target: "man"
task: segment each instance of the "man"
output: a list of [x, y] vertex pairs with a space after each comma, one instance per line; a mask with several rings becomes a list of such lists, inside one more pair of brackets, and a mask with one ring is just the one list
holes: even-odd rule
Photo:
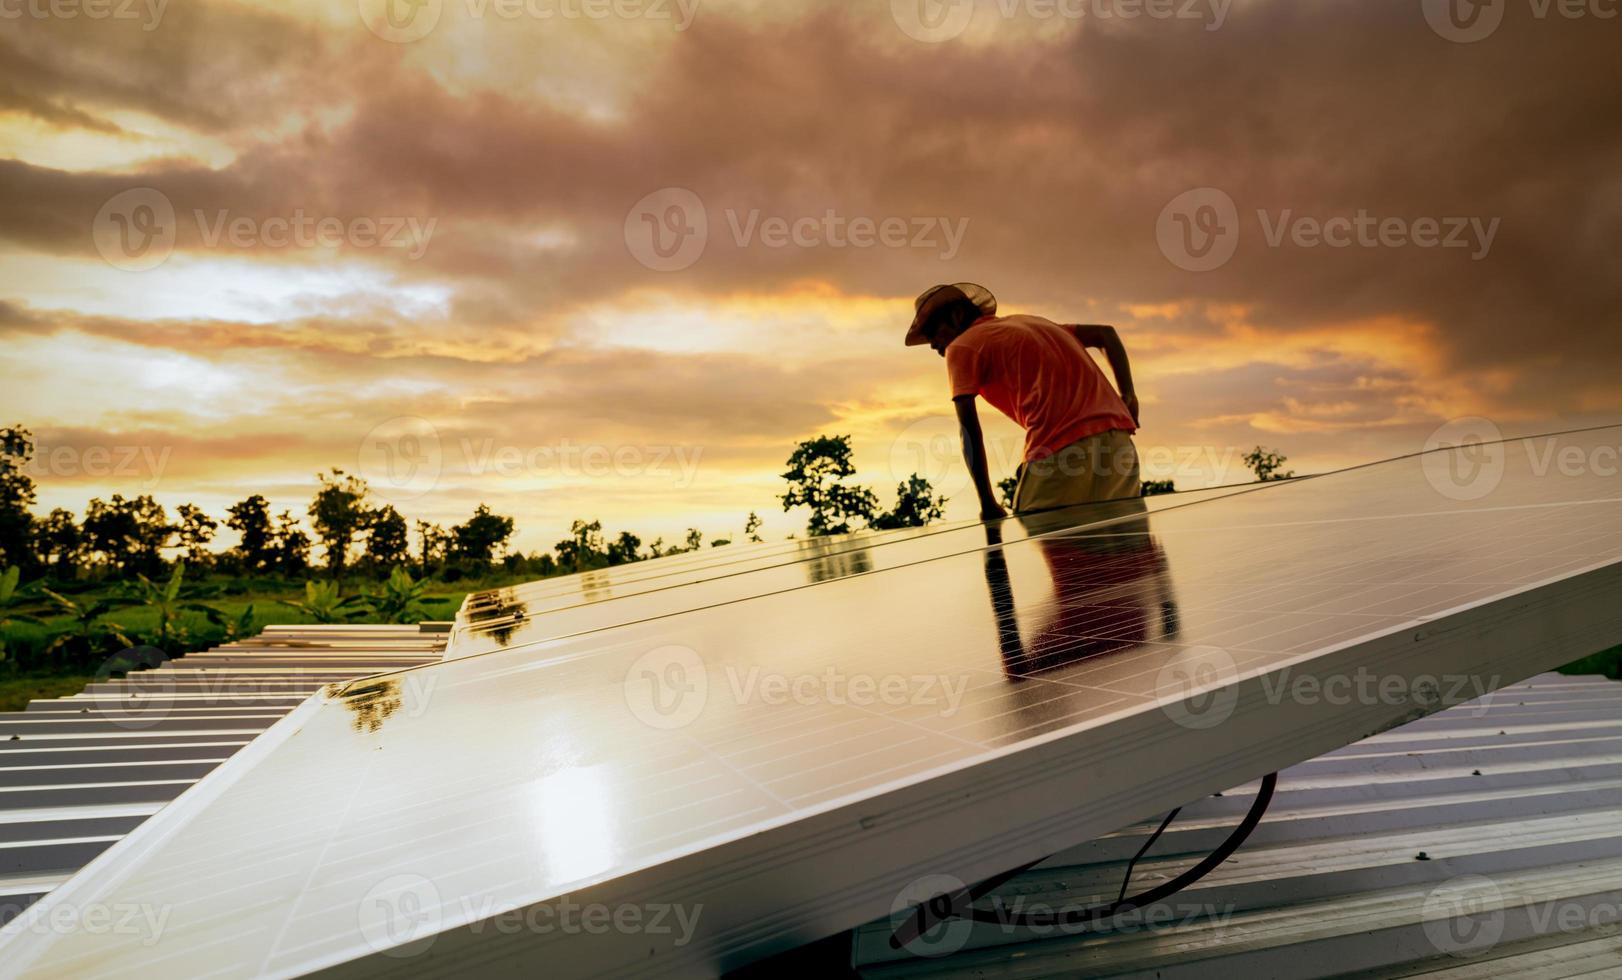
[[[975, 400], [979, 395], [1026, 430], [1024, 461], [1019, 468], [1012, 506], [1018, 514], [1096, 501], [1138, 497], [1141, 493], [1137, 455], [1130, 435], [1137, 430], [1139, 408], [1125, 348], [1113, 327], [1101, 325], [1060, 325], [1032, 315], [996, 316], [996, 299], [985, 287], [970, 283], [935, 286], [918, 297], [906, 345], [928, 345], [945, 358], [962, 435], [964, 455], [974, 481], [983, 521], [1006, 516], [992, 488]], [[1086, 351], [1089, 346], [1104, 350], [1116, 379], [1118, 394]]]

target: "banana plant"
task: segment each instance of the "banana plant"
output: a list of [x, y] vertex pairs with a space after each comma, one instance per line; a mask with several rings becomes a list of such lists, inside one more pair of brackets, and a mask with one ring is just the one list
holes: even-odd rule
[[105, 615], [129, 603], [115, 598], [104, 598], [87, 604], [42, 587], [41, 591], [71, 623], [68, 629], [52, 638], [43, 651], [47, 658], [72, 653], [83, 659], [94, 658], [113, 645], [125, 648], [137, 646], [124, 627], [115, 622], [102, 620]]
[[7, 650], [5, 641], [7, 629], [12, 623], [27, 623], [35, 625], [44, 625], [43, 621], [34, 616], [8, 611], [18, 597], [20, 576], [20, 569], [16, 566], [9, 566], [0, 576], [0, 661], [6, 660]]
[[318, 623], [327, 624], [344, 622], [351, 618], [355, 607], [366, 602], [365, 597], [357, 595], [341, 599], [337, 582], [317, 582], [309, 579], [305, 584], [305, 602], [278, 600], [283, 604], [304, 612]]
[[396, 566], [379, 592], [365, 597], [367, 603], [376, 615], [385, 623], [416, 623], [427, 615], [424, 604], [427, 581], [413, 579], [403, 566]]
[[225, 624], [226, 637], [228, 641], [234, 641], [250, 635], [254, 632], [254, 606], [250, 603], [235, 622], [229, 622]]
[[185, 562], [177, 562], [168, 580], [160, 585], [142, 575], [136, 575], [137, 581], [127, 594], [134, 603], [145, 607], [154, 613], [156, 625], [145, 637], [149, 645], [174, 653], [181, 653], [190, 639], [190, 633], [184, 624], [184, 613], [200, 613], [216, 626], [226, 626], [226, 616], [218, 609], [197, 601], [195, 595], [188, 595], [184, 590]]

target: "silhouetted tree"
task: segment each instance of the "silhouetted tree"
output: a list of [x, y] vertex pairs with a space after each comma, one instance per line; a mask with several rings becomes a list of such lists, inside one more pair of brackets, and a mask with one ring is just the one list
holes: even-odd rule
[[19, 425], [0, 429], [0, 568], [14, 565], [26, 573], [37, 566], [32, 543], [32, 527], [34, 519], [30, 509], [36, 498], [35, 483], [25, 470], [33, 456], [34, 448], [31, 431]]
[[1274, 450], [1258, 446], [1243, 457], [1244, 462], [1255, 474], [1259, 482], [1268, 482], [1293, 478], [1295, 474], [1291, 471], [1283, 471], [1282, 467], [1288, 458]]
[[185, 551], [186, 561], [198, 568], [205, 568], [211, 557], [207, 548], [219, 526], [217, 522], [196, 506], [189, 504], [181, 504], [177, 508], [179, 523], [176, 528], [179, 544]]
[[256, 494], [228, 508], [225, 525], [240, 534], [240, 541], [235, 551], [244, 570], [250, 573], [264, 570], [278, 563], [278, 545], [267, 498]]
[[566, 572], [576, 572], [604, 566], [607, 562], [606, 550], [603, 543], [600, 521], [586, 522], [578, 519], [572, 522], [569, 538], [558, 542], [554, 547], [559, 568]]
[[446, 560], [451, 539], [449, 533], [437, 524], [417, 519], [415, 525], [419, 542], [419, 567], [421, 576], [428, 576], [432, 569]]
[[289, 510], [284, 510], [279, 516], [274, 538], [271, 559], [276, 569], [284, 575], [304, 575], [308, 570], [312, 538], [301, 527], [296, 516]]
[[942, 517], [947, 498], [943, 496], [936, 497], [929, 481], [915, 472], [904, 482], [898, 485], [896, 506], [893, 510], [877, 515], [871, 522], [871, 526], [878, 529], [892, 529], [923, 526]]
[[480, 504], [468, 521], [451, 529], [456, 556], [461, 560], [481, 566], [489, 565], [511, 537], [514, 527], [513, 518], [493, 514], [486, 505]]
[[143, 495], [130, 502], [130, 508], [134, 512], [137, 528], [136, 545], [133, 557], [135, 569], [149, 575], [158, 575], [166, 565], [162, 553], [179, 528], [168, 522], [165, 509], [149, 495]]
[[409, 532], [407, 522], [392, 505], [385, 505], [372, 513], [366, 529], [367, 536], [365, 558], [377, 571], [389, 571], [409, 560]]
[[781, 476], [789, 485], [788, 491], [779, 498], [786, 512], [796, 506], [806, 506], [811, 512], [807, 530], [813, 536], [850, 532], [852, 519], [871, 520], [877, 508], [877, 499], [871, 489], [846, 485], [840, 481], [855, 474], [849, 436], [819, 436], [799, 443], [787, 462], [788, 468]]
[[1002, 505], [1011, 512], [1014, 508], [1014, 495], [1017, 488], [1018, 480], [1017, 476], [1011, 476], [997, 482], [997, 487]]
[[606, 548], [606, 556], [609, 565], [617, 565], [629, 563], [640, 560], [639, 550], [641, 546], [641, 539], [636, 535], [627, 531], [622, 531]]
[[362, 479], [334, 467], [329, 474], [317, 474], [321, 485], [308, 509], [314, 530], [325, 549], [325, 558], [329, 572], [335, 577], [342, 577], [347, 566], [349, 548], [354, 536], [365, 528], [369, 516], [367, 483]]
[[34, 524], [35, 547], [42, 565], [49, 565], [59, 578], [70, 576], [77, 568], [82, 555], [84, 539], [72, 513], [62, 508], [56, 508], [43, 520]]
[[1176, 492], [1174, 481], [1170, 480], [1157, 481], [1153, 480], [1144, 480], [1142, 484], [1142, 496], [1152, 496]]
[[154, 575], [163, 565], [161, 552], [176, 529], [168, 524], [165, 511], [152, 497], [145, 495], [128, 500], [116, 493], [108, 503], [94, 497], [89, 503], [82, 526], [87, 549], [101, 555], [107, 564], [121, 572], [136, 572]]
[[760, 543], [763, 539], [759, 534], [759, 530], [762, 525], [761, 519], [755, 512], [751, 511], [748, 515], [744, 530], [745, 537], [751, 542]]

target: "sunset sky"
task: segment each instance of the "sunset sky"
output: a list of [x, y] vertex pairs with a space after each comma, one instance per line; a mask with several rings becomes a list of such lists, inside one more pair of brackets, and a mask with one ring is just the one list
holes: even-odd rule
[[[1474, 21], [1429, 0], [847, 0], [277, 0], [0, 0], [0, 421], [35, 431], [40, 512], [116, 492], [199, 504], [215, 515], [251, 492], [303, 513], [319, 468], [357, 471], [408, 517], [459, 523], [480, 501], [516, 518], [523, 550], [549, 547], [577, 516], [668, 540], [687, 527], [734, 537], [753, 508], [772, 538], [805, 528], [774, 499], [795, 441], [822, 433], [853, 435], [860, 475], [888, 504], [898, 481], [917, 469], [953, 495], [949, 517], [972, 517], [941, 359], [901, 344], [915, 294], [935, 282], [984, 282], [1007, 311], [1119, 326], [1138, 374], [1147, 473], [1192, 488], [1244, 477], [1238, 454], [1260, 442], [1306, 472], [1417, 451], [1448, 421], [1480, 415], [1510, 434], [1621, 420], [1622, 20], [1523, 0], [1497, 0]], [[991, 428], [994, 479], [1013, 472], [1019, 433], [999, 418]]]

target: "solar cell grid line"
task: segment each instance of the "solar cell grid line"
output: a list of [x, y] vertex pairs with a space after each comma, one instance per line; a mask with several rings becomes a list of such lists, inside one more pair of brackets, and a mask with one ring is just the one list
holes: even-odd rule
[[[709, 572], [736, 567], [742, 571], [779, 564], [831, 559], [840, 554], [916, 538], [930, 538], [980, 527], [978, 520], [961, 520], [908, 528], [858, 531], [846, 534], [729, 546], [727, 551], [705, 551], [673, 555], [541, 580], [470, 596], [470, 602], [496, 591], [516, 591], [523, 599], [541, 604], [547, 599], [578, 599], [584, 594], [618, 590], [647, 580], [686, 576], [706, 577]], [[1188, 500], [1247, 489], [1245, 485], [1230, 485], [1163, 495]], [[805, 554], [807, 544], [816, 545], [816, 553], [808, 558]]]
[[[918, 527], [876, 531], [868, 530], [845, 534], [748, 545], [744, 557], [721, 552], [669, 556], [518, 585], [505, 590], [537, 608], [555, 608], [561, 603], [598, 601], [594, 595], [623, 594], [708, 578], [717, 573], [729, 575], [784, 564], [835, 561], [841, 555], [914, 539], [954, 536], [954, 532], [978, 530], [979, 521], [954, 521]], [[1236, 485], [1167, 495], [1187, 500], [1245, 489]], [[643, 589], [627, 589], [633, 585], [643, 585]]]
[[[752, 557], [743, 560], [713, 556], [654, 572], [642, 570], [644, 566], [662, 564], [664, 558], [571, 575], [469, 596], [457, 616], [457, 636], [450, 653], [451, 657], [503, 645], [511, 631], [506, 622], [515, 614], [527, 620], [542, 614], [722, 578], [729, 578], [782, 566], [810, 566], [812, 581], [863, 569], [842, 567], [842, 556], [869, 556], [873, 548], [917, 538], [935, 538], [965, 527], [978, 528], [978, 522], [959, 522], [955, 524], [846, 535], [751, 546]], [[488, 632], [497, 632], [497, 643], [469, 642], [472, 637]]]
[[[592, 595], [626, 594], [625, 586], [648, 579], [697, 574], [705, 578], [708, 571], [734, 565], [754, 567], [777, 565], [786, 554], [791, 562], [803, 560], [794, 554], [806, 541], [734, 544], [732, 553], [705, 551], [675, 555], [543, 580], [510, 588], [472, 594], [463, 607], [476, 606], [497, 592], [509, 592], [532, 606], [532, 612], [553, 607], [549, 600], [581, 599], [598, 602]], [[888, 531], [865, 531], [816, 539], [831, 551], [875, 546], [914, 537], [929, 537], [979, 527], [977, 521], [960, 521]], [[1149, 501], [1155, 505], [1179, 505], [1226, 494], [1254, 489], [1254, 485], [1234, 484], [1162, 495]], [[1062, 522], [1076, 509], [1056, 511], [1052, 516]], [[1552, 434], [1559, 436], [1571, 436], [1598, 430], [1584, 429]], [[1348, 468], [1347, 472], [1356, 471], [1375, 464], [1362, 464]], [[748, 552], [745, 558], [737, 558], [737, 551]]]
[[[538, 599], [551, 596], [576, 594], [596, 588], [613, 588], [648, 580], [743, 564], [771, 563], [786, 556], [793, 556], [807, 538], [781, 541], [736, 542], [723, 548], [706, 548], [696, 552], [686, 552], [521, 584], [527, 598]], [[849, 543], [875, 539], [888, 540], [945, 533], [958, 528], [976, 526], [978, 521], [953, 521], [918, 527], [876, 531], [860, 531], [820, 538], [830, 550], [837, 550]]]
[[[43, 902], [40, 909], [122, 903], [169, 910], [161, 936], [42, 934], [15, 922], [0, 934], [0, 975], [164, 971], [226, 975], [307, 973], [432, 975], [486, 969], [645, 973], [722, 970], [883, 915], [909, 880], [943, 869], [972, 882], [1440, 708], [1430, 676], [1463, 675], [1495, 688], [1611, 644], [1622, 629], [1622, 556], [1615, 549], [1622, 513], [1614, 478], [1541, 476], [1510, 451], [1497, 490], [1472, 501], [1444, 492], [1411, 460], [1143, 514], [1140, 527], [1084, 528], [1006, 543], [564, 639], [514, 643], [503, 650], [374, 677], [313, 697]], [[1391, 557], [1458, 591], [1431, 614], [1292, 611], [1330, 586], [1375, 583]], [[559, 910], [564, 895], [577, 907], [698, 910], [686, 943], [669, 934], [494, 927], [502, 911]], [[1274, 695], [1281, 678], [1350, 676], [1360, 670], [1403, 682], [1403, 697], [1337, 704]], [[853, 697], [856, 687], [817, 687], [827, 679], [900, 680], [900, 697]], [[1103, 652], [1091, 647], [1076, 610], [1110, 618]], [[1583, 450], [1605, 442], [1588, 435], [1562, 440]], [[1546, 537], [1561, 542], [1558, 555], [1535, 550]]]
[[[522, 630], [533, 631], [535, 627], [526, 616], [526, 622], [518, 626], [504, 625], [494, 636], [495, 643], [477, 641], [473, 637], [479, 630], [475, 629], [463, 634], [461, 643], [455, 645], [451, 655], [469, 655], [494, 649], [512, 642], [513, 634]], [[1147, 502], [1152, 510], [1160, 506], [1176, 506], [1214, 496], [1235, 492], [1235, 488], [1225, 487], [1204, 491], [1194, 491], [1187, 494], [1152, 498]], [[591, 610], [577, 610], [576, 621], [585, 620], [585, 629], [605, 629], [604, 622], [615, 625], [630, 621], [625, 615], [611, 617], [601, 622], [596, 619], [598, 612]], [[1049, 522], [1062, 526], [1067, 522], [1089, 514], [1088, 507], [1073, 511], [1056, 513], [1045, 518]], [[546, 633], [552, 638], [584, 631], [571, 629], [568, 623], [556, 620], [547, 620]], [[695, 603], [686, 602], [679, 597], [664, 597], [667, 601], [666, 608], [691, 608]], [[760, 579], [750, 578], [749, 583], [759, 591]], [[1349, 472], [1363, 469], [1358, 467]], [[873, 570], [865, 567], [862, 571]], [[1052, 529], [1044, 528], [1044, 533]]]
[[[542, 608], [553, 608], [546, 600], [600, 601], [592, 596], [627, 594], [707, 579], [717, 573], [728, 575], [781, 565], [836, 561], [839, 556], [885, 546], [932, 538], [935, 546], [925, 553], [937, 556], [958, 551], [948, 541], [963, 538], [973, 541], [981, 525], [979, 521], [962, 521], [893, 530], [855, 532], [845, 535], [800, 539], [749, 546], [749, 556], [743, 560], [721, 554], [672, 556], [552, 578], [470, 596], [468, 606], [476, 606], [482, 597], [506, 592]], [[1161, 495], [1148, 501], [1155, 508], [1182, 505], [1255, 488], [1251, 485], [1228, 485]], [[1099, 506], [1088, 504], [1051, 512], [1043, 517], [1043, 527], [1050, 529], [1088, 520]], [[684, 565], [662, 566], [679, 558], [694, 558]], [[630, 590], [621, 587], [637, 583], [645, 588]]]
[[[835, 578], [866, 574], [987, 548], [982, 526], [976, 523], [967, 534], [957, 531], [898, 539], [883, 531], [873, 547], [853, 543], [832, 556], [821, 554], [815, 540], [799, 543], [799, 554], [766, 565], [664, 580], [655, 588], [619, 593], [600, 588], [593, 600], [539, 610], [521, 599], [520, 590], [499, 590], [492, 605], [465, 605], [445, 657], [452, 659], [486, 652], [524, 642], [565, 637], [776, 592], [811, 587]], [[1145, 507], [1152, 512], [1255, 489], [1251, 487], [1221, 487], [1138, 500], [1086, 505], [1043, 514], [1008, 530], [1009, 541], [1057, 531], [1082, 523], [1103, 523], [1133, 516]]]

